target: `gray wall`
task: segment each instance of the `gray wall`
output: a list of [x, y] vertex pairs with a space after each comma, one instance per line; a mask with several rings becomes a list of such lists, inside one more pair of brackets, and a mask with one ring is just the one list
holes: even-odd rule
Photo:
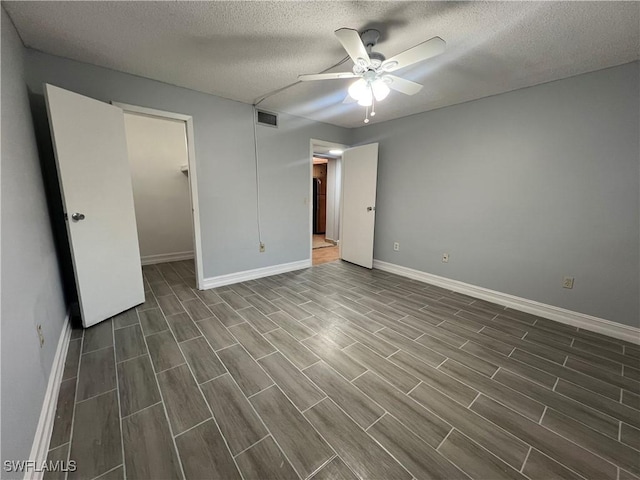
[[[2, 296], [1, 300], [2, 362], [1, 383], [2, 427], [2, 460], [27, 460], [30, 452], [58, 341], [66, 314], [58, 264], [48, 213], [24, 76], [23, 47], [3, 8], [1, 12], [2, 73], [1, 110], [2, 127], [1, 168], [1, 222], [2, 238], [1, 251], [2, 261], [1, 272]], [[45, 340], [44, 348], [40, 349], [36, 328], [37, 323], [42, 324]], [[16, 477], [1, 470], [3, 478]]]
[[[380, 260], [634, 326], [639, 326], [639, 177], [639, 66], [637, 62], [355, 130], [355, 143], [380, 142], [378, 189], [374, 257]], [[564, 275], [576, 276], [574, 290], [563, 289], [561, 283]], [[450, 253], [450, 263], [441, 263], [442, 252]], [[401, 242], [400, 252], [393, 252], [393, 241]]]
[[115, 101], [193, 116], [203, 253], [204, 278], [296, 261], [309, 258], [309, 208], [308, 204], [310, 177], [310, 137], [342, 143], [348, 140], [351, 130], [280, 114], [280, 128], [258, 126], [261, 189], [262, 239], [266, 246], [266, 253], [259, 253], [257, 232], [256, 191], [253, 136], [253, 111], [249, 105], [119, 72], [33, 51], [27, 49], [27, 81], [30, 92], [42, 96], [42, 84], [46, 82], [106, 102]]

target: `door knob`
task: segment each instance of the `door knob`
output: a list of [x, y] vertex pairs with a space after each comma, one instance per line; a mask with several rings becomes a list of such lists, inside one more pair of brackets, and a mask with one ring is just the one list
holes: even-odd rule
[[375, 210], [375, 207], [373, 207], [369, 206], [368, 208], [367, 206], [367, 211], [371, 211]]
[[81, 213], [76, 212], [72, 214], [72, 217], [73, 221], [77, 222], [78, 221], [83, 220], [85, 219], [85, 215]]

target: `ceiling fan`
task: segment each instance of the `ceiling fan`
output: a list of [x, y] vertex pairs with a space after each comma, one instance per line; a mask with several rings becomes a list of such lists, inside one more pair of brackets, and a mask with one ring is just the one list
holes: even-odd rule
[[351, 98], [367, 108], [365, 123], [369, 122], [369, 107], [371, 107], [371, 116], [375, 116], [375, 102], [385, 99], [391, 89], [407, 95], [414, 95], [422, 89], [423, 85], [391, 74], [390, 73], [435, 56], [443, 52], [446, 44], [440, 37], [434, 37], [388, 59], [383, 55], [372, 50], [380, 36], [380, 32], [373, 29], [367, 30], [360, 34], [355, 29], [342, 28], [335, 31], [336, 36], [354, 63], [352, 72], [342, 72], [298, 75], [298, 81], [310, 81], [336, 79], [360, 78], [349, 87], [346, 103]]

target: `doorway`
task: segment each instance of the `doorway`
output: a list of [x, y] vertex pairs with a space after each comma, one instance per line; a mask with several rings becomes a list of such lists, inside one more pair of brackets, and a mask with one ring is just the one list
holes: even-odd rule
[[311, 147], [311, 239], [311, 256], [313, 265], [335, 261], [340, 258], [339, 248], [340, 234], [340, 216], [342, 156], [345, 145], [316, 140], [311, 140]]
[[198, 198], [193, 194], [196, 186], [193, 152], [191, 117], [182, 115], [123, 104], [115, 104], [124, 110], [125, 129], [130, 165], [141, 261], [144, 270], [148, 272], [154, 271], [165, 272], [171, 276], [177, 274], [188, 288], [199, 288], [202, 281], [202, 271], [199, 265], [196, 204]]

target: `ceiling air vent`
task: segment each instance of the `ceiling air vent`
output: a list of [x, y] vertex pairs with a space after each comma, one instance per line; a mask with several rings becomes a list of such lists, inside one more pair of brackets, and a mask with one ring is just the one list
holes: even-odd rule
[[271, 113], [259, 110], [257, 110], [257, 122], [258, 124], [277, 128], [278, 124], [278, 118], [276, 114]]

